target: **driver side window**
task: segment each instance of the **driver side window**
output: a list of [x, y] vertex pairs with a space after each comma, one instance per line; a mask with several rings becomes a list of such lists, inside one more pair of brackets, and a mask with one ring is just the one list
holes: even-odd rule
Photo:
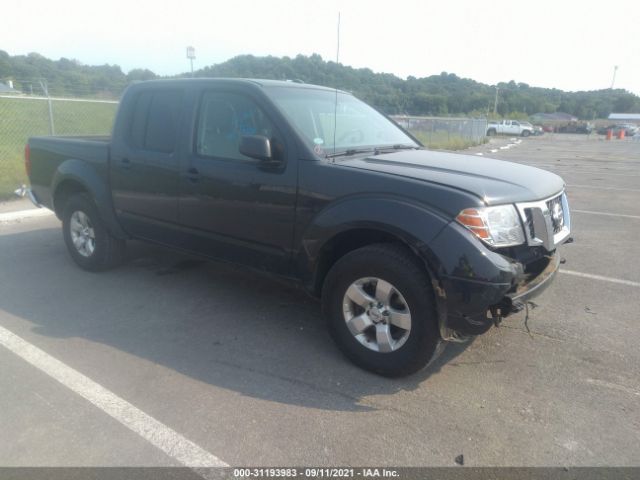
[[197, 154], [204, 156], [236, 160], [253, 160], [239, 152], [240, 138], [245, 135], [260, 135], [272, 139], [275, 130], [271, 122], [253, 100], [238, 94], [217, 92], [206, 92], [202, 98], [199, 113], [196, 147]]

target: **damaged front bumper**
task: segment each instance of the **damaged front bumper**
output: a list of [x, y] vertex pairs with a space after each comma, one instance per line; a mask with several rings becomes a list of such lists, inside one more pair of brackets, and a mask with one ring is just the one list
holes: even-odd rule
[[432, 254], [431, 261], [441, 337], [446, 340], [454, 341], [467, 337], [484, 333], [502, 318], [519, 311], [529, 300], [543, 292], [552, 282], [561, 262], [557, 250], [549, 251], [542, 246], [524, 245], [497, 250], [488, 248], [456, 222], [452, 222], [430, 245]]
[[515, 290], [506, 294], [503, 298], [501, 302], [490, 307], [493, 317], [504, 317], [517, 312], [523, 309], [527, 301], [541, 294], [551, 284], [559, 269], [560, 263], [560, 257], [556, 251], [553, 255], [549, 256], [549, 262], [547, 266], [533, 278], [528, 281], [523, 281], [516, 285]]
[[560, 257], [556, 251], [536, 261], [536, 267], [532, 270], [516, 262], [512, 262], [513, 276], [510, 283], [501, 283], [473, 281], [465, 279], [446, 279], [449, 305], [445, 329], [440, 332], [448, 336], [447, 340], [456, 340], [462, 337], [482, 334], [506, 317], [520, 311], [526, 306], [526, 302], [539, 295], [552, 283], [558, 271], [560, 263]]

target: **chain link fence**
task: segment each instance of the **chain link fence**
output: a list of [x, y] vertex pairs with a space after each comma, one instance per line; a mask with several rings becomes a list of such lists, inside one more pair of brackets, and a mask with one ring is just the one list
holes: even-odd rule
[[486, 142], [487, 119], [435, 117], [401, 116], [392, 116], [395, 121], [404, 128], [408, 130], [426, 146], [435, 149], [459, 150]]
[[35, 91], [33, 95], [13, 94], [0, 94], [0, 200], [10, 198], [14, 190], [27, 181], [24, 166], [24, 147], [29, 136], [54, 135], [109, 135], [117, 107], [118, 101], [78, 99], [49, 97], [43, 92]]

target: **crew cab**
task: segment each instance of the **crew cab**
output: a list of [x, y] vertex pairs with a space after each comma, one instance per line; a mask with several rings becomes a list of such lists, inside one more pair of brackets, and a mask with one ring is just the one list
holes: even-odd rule
[[141, 239], [209, 258], [237, 263], [295, 281], [321, 302], [329, 331], [344, 354], [360, 367], [388, 376], [402, 376], [420, 370], [440, 352], [447, 341], [462, 341], [485, 332], [495, 323], [518, 310], [551, 283], [559, 265], [558, 246], [570, 237], [570, 215], [563, 180], [555, 174], [529, 166], [481, 157], [426, 150], [411, 134], [349, 93], [311, 85], [280, 81], [231, 79], [186, 79], [143, 82], [131, 85], [123, 94], [110, 137], [33, 137], [24, 149], [30, 185], [29, 194], [34, 204], [52, 209], [62, 221], [63, 236], [71, 257], [83, 270], [106, 270], [121, 263], [127, 239]]
[[513, 135], [527, 137], [534, 134], [534, 128], [529, 122], [521, 122], [514, 120], [502, 120], [498, 122], [489, 122], [487, 128], [487, 136], [504, 135]]

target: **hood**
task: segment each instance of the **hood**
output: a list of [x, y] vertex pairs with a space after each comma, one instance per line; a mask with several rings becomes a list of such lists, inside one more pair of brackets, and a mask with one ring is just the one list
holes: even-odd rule
[[356, 168], [405, 177], [442, 185], [468, 192], [482, 199], [486, 205], [494, 205], [541, 200], [548, 198], [562, 191], [564, 184], [562, 178], [548, 171], [516, 163], [488, 158], [483, 156], [475, 156], [425, 150], [409, 150], [361, 158], [340, 159], [339, 164], [346, 167]]

